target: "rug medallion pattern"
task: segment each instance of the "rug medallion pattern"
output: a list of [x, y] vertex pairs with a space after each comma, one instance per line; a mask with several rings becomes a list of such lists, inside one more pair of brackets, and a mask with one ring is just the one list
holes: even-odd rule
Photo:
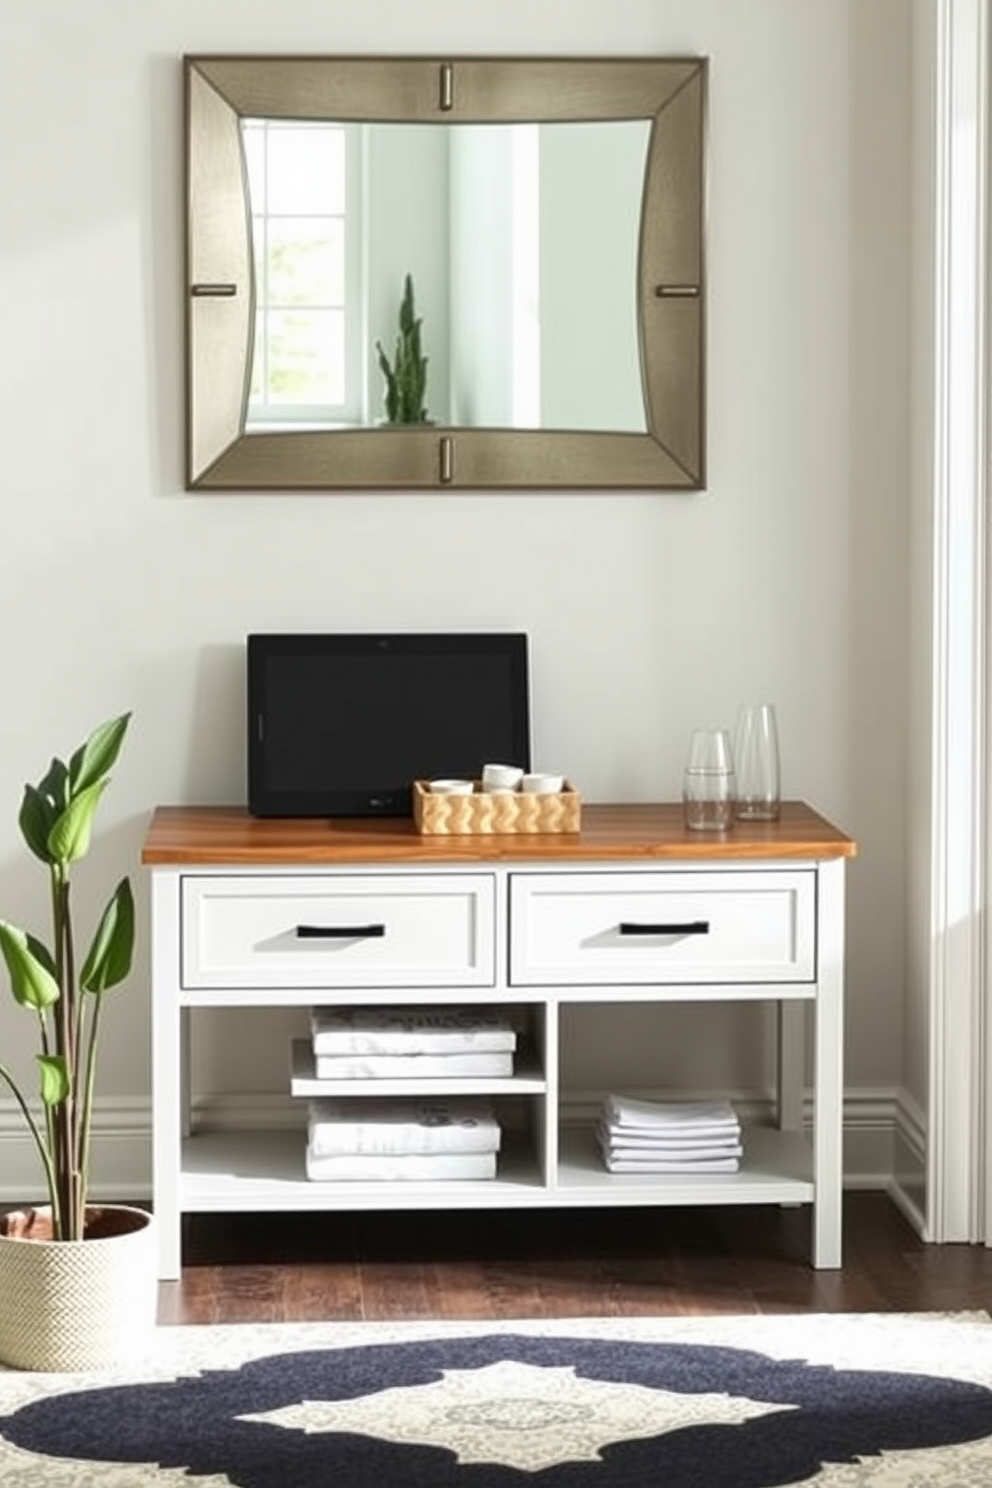
[[992, 1327], [986, 1314], [756, 1317], [488, 1323], [335, 1324], [162, 1328], [149, 1358], [125, 1374], [46, 1376], [0, 1371], [0, 1482], [26, 1488], [323, 1488], [523, 1488], [765, 1488], [804, 1483], [839, 1488], [992, 1488]]

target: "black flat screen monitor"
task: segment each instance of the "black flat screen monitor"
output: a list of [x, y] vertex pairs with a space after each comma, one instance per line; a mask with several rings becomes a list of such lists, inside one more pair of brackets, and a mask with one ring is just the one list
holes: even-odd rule
[[527, 636], [523, 633], [345, 634], [251, 634], [247, 641], [248, 760], [249, 811], [255, 816], [410, 816], [413, 780], [443, 777], [476, 778], [487, 761], [531, 767]]

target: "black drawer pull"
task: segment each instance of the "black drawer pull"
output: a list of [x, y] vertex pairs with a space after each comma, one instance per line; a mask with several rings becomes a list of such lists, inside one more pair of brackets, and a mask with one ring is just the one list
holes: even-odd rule
[[384, 938], [386, 926], [381, 923], [351, 926], [330, 926], [301, 924], [296, 927], [297, 938], [328, 939]]
[[621, 922], [619, 926], [620, 934], [626, 936], [688, 935], [707, 935], [710, 930], [710, 922], [703, 920], [681, 922], [645, 923]]

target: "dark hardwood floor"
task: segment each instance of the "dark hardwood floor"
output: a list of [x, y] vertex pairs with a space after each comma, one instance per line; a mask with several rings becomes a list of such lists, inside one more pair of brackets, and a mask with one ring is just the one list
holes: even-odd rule
[[813, 1311], [948, 1311], [992, 1308], [992, 1252], [978, 1246], [925, 1246], [885, 1195], [853, 1192], [845, 1197], [845, 1264], [840, 1271], [814, 1271], [809, 1264], [809, 1210], [796, 1208], [639, 1209], [366, 1214], [197, 1216], [186, 1218], [183, 1278], [160, 1286], [160, 1321], [166, 1324], [263, 1321], [531, 1318]]

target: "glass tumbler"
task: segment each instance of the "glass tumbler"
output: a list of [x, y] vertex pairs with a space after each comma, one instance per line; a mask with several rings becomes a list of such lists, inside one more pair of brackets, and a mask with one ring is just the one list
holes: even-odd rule
[[683, 779], [683, 802], [686, 827], [696, 830], [724, 831], [733, 825], [736, 790], [734, 763], [729, 734], [725, 729], [698, 729], [693, 732]]
[[766, 703], [743, 706], [738, 717], [734, 749], [737, 777], [737, 818], [744, 820], [776, 820], [780, 811], [780, 765], [777, 726], [774, 706]]

